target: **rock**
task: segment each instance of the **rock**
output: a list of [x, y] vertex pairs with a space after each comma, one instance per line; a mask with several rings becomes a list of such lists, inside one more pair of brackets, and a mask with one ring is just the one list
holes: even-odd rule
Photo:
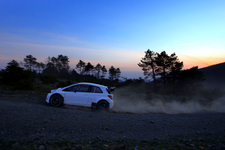
[[12, 147], [18, 147], [19, 145], [19, 143], [17, 142], [13, 144]]
[[199, 148], [200, 150], [204, 150], [205, 148], [203, 146], [199, 146]]
[[39, 147], [40, 150], [44, 149], [44, 147], [45, 146], [41, 145]]
[[109, 148], [109, 145], [105, 144], [104, 145], [105, 148]]
[[82, 150], [83, 149], [81, 145], [74, 145], [72, 146], [74, 150]]

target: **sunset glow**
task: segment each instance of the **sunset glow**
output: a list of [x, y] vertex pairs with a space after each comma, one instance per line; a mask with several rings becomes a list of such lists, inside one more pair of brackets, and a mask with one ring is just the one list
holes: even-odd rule
[[69, 57], [69, 64], [71, 69], [74, 69], [79, 60], [86, 62], [91, 62], [94, 66], [98, 63], [107, 67], [113, 66], [120, 69], [122, 73], [121, 75], [130, 78], [137, 78], [144, 75], [141, 68], [137, 65], [144, 56], [147, 49], [157, 52], [165, 51], [169, 54], [176, 53], [180, 61], [184, 61], [184, 69], [188, 69], [194, 66], [201, 68], [220, 63], [225, 62], [225, 15], [225, 0], [157, 0], [121, 0], [123, 1], [115, 0], [86, 0], [82, 1], [78, 0], [72, 1], [46, 1], [42, 0], [36, 1], [31, 1], [27, 0], [21, 1], [2, 1], [0, 3], [0, 69], [4, 69], [8, 63], [13, 59], [21, 63], [27, 55], [32, 55], [37, 58], [38, 62], [46, 63], [47, 57], [56, 57], [61, 54]]

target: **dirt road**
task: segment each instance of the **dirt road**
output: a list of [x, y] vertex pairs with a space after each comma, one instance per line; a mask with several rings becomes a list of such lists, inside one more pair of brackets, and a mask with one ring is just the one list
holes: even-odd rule
[[51, 141], [64, 140], [72, 140], [76, 141], [98, 139], [126, 139], [137, 140], [166, 139], [176, 136], [189, 137], [201, 137], [199, 138], [211, 137], [218, 135], [225, 136], [225, 113], [210, 113], [206, 112], [190, 114], [128, 114], [108, 112], [101, 112], [87, 108], [83, 108], [74, 106], [66, 106], [59, 108], [57, 108], [45, 105], [43, 101], [37, 98], [27, 101], [12, 99], [1, 98], [0, 103], [0, 139], [8, 141], [13, 141], [22, 139], [27, 140], [32, 140], [39, 139], [44, 141], [53, 140]]

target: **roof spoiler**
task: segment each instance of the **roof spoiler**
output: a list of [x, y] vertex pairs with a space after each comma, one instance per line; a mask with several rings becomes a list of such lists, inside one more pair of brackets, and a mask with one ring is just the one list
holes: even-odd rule
[[110, 87], [108, 88], [110, 91], [114, 91], [116, 87]]

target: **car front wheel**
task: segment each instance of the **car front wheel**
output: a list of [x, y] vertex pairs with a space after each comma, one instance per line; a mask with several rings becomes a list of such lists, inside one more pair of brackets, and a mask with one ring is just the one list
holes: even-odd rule
[[99, 110], [108, 110], [109, 109], [109, 105], [108, 102], [104, 101], [100, 101], [99, 103], [98, 101], [97, 108]]
[[63, 98], [59, 95], [53, 95], [51, 98], [50, 103], [52, 106], [57, 107], [61, 106], [63, 102]]

